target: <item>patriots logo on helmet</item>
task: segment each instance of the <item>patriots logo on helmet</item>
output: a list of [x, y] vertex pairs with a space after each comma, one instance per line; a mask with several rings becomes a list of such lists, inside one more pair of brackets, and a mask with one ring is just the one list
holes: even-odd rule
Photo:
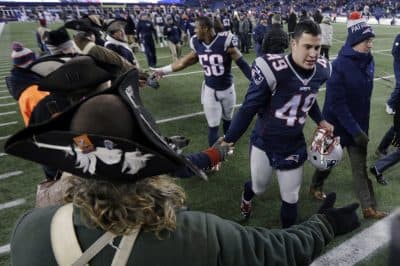
[[338, 164], [341, 160], [343, 156], [343, 151], [341, 146], [339, 137], [335, 137], [329, 132], [322, 128], [318, 127], [315, 132], [312, 142], [308, 151], [308, 159], [313, 166], [322, 171], [330, 169]]

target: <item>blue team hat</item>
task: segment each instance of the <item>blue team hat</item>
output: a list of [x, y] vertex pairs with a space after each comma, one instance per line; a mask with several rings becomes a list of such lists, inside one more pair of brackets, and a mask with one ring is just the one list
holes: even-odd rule
[[371, 26], [367, 24], [367, 23], [365, 19], [358, 19], [354, 20], [349, 20], [347, 24], [348, 33], [347, 42], [351, 47], [352, 47], [365, 40], [375, 37], [375, 34]]

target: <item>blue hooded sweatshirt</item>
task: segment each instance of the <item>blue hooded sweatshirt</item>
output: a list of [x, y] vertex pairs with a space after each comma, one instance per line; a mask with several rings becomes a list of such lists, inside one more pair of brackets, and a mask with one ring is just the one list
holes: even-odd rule
[[340, 136], [342, 146], [354, 145], [354, 137], [364, 132], [368, 135], [370, 110], [370, 103], [373, 86], [374, 70], [374, 61], [371, 53], [361, 53], [354, 50], [346, 43], [340, 51], [338, 56], [332, 65], [332, 74], [330, 78], [327, 82], [327, 89], [323, 111], [324, 118], [335, 126], [335, 135]]

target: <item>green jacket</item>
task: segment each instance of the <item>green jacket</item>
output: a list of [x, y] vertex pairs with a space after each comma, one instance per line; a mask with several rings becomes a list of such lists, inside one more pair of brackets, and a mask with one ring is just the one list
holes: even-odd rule
[[[192, 211], [184, 211], [177, 214], [177, 229], [160, 240], [153, 233], [141, 231], [134, 246], [128, 265], [142, 266], [171, 265], [175, 266], [184, 265], [203, 265], [207, 266], [220, 265], [256, 266], [261, 265], [307, 265], [315, 258], [322, 253], [324, 246], [334, 237], [332, 228], [323, 215], [314, 215], [308, 221], [285, 230], [270, 230], [260, 227], [245, 227], [231, 221], [223, 219], [211, 214]], [[18, 221], [11, 240], [11, 260], [13, 265], [57, 265], [52, 250], [50, 239], [50, 222], [58, 206], [39, 209], [33, 209], [22, 216]], [[74, 216], [75, 229], [82, 249], [86, 249], [105, 232], [100, 230], [87, 228], [82, 222], [78, 211], [74, 209]], [[91, 260], [90, 265], [110, 265], [116, 249], [108, 245], [97, 255]], [[119, 245], [120, 237], [114, 241], [114, 245]]]

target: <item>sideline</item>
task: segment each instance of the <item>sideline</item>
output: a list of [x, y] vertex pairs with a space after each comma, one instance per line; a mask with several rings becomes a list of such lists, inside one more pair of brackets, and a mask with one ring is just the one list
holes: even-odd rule
[[372, 225], [336, 247], [328, 251], [328, 252], [314, 260], [310, 266], [339, 265], [353, 265], [365, 259], [379, 248], [389, 243], [390, 239], [390, 229], [392, 220], [400, 214], [400, 209], [397, 209], [388, 216]]

